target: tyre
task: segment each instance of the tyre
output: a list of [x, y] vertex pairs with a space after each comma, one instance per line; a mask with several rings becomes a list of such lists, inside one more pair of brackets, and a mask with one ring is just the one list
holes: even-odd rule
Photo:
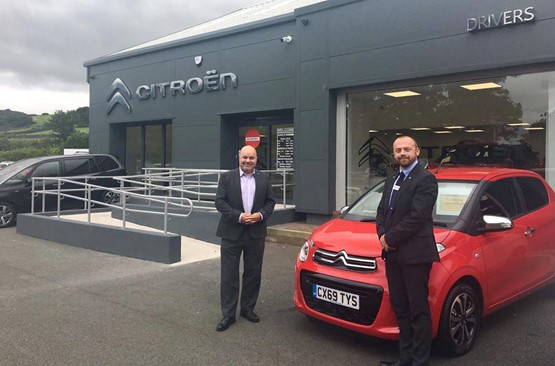
[[438, 332], [436, 341], [436, 345], [440, 351], [449, 355], [459, 356], [468, 352], [475, 343], [481, 323], [482, 311], [481, 299], [474, 287], [466, 283], [462, 282], [455, 285], [450, 291], [446, 299], [442, 308]]
[[105, 203], [110, 204], [115, 204], [119, 203], [120, 199], [119, 194], [113, 191], [105, 191], [102, 197], [102, 201]]
[[10, 226], [14, 224], [16, 219], [16, 211], [13, 206], [7, 203], [0, 203], [0, 228], [4, 228]]

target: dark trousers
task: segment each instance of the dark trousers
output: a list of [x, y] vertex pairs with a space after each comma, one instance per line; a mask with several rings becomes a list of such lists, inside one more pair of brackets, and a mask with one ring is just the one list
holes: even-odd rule
[[431, 272], [432, 263], [409, 265], [403, 265], [386, 261], [386, 274], [388, 282], [390, 301], [396, 316], [400, 331], [400, 339], [399, 344], [401, 365], [408, 366], [429, 365], [429, 360], [432, 342], [432, 325], [428, 299], [430, 270]]
[[235, 317], [239, 296], [240, 279], [239, 272], [241, 254], [243, 254], [243, 272], [240, 305], [242, 311], [254, 310], [260, 290], [262, 266], [265, 243], [265, 238], [251, 239], [248, 228], [246, 227], [238, 241], [232, 241], [224, 239], [221, 240], [221, 303], [222, 313], [224, 317]]

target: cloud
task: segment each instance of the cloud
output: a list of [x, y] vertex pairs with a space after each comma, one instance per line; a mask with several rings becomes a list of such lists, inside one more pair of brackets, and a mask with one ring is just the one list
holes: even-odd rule
[[26, 0], [5, 2], [0, 13], [0, 82], [0, 109], [9, 109], [32, 113], [52, 112], [59, 109], [74, 109], [88, 104], [88, 97], [84, 100], [83, 93], [88, 94], [84, 62], [164, 36], [216, 18], [249, 5], [260, 3], [265, 0], [101, 0]]

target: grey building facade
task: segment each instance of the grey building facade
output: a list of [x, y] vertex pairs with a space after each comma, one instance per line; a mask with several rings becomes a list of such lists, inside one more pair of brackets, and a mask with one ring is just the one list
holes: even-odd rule
[[[525, 147], [534, 153], [526, 158], [525, 153], [511, 153], [511, 160], [526, 160], [521, 167], [541, 170], [551, 185], [555, 186], [555, 141], [555, 22], [555, 4], [552, 0], [454, 1], [420, 0], [329, 0], [297, 8], [293, 12], [182, 39], [133, 49], [85, 62], [90, 90], [90, 151], [117, 155], [132, 174], [147, 166], [167, 166], [204, 169], [230, 169], [236, 167], [237, 150], [252, 136], [261, 144], [257, 147], [262, 169], [291, 168], [295, 169], [295, 191], [292, 199], [297, 211], [306, 214], [309, 222], [317, 222], [327, 218], [337, 209], [353, 200], [382, 177], [391, 160], [389, 148], [396, 135], [409, 134], [417, 138], [422, 148], [422, 156], [437, 162], [450, 147], [460, 144]], [[282, 146], [293, 143], [292, 150]]]

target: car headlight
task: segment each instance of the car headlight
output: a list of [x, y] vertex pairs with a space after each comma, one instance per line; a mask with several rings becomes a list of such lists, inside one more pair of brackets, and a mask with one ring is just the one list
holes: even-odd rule
[[444, 245], [440, 243], [436, 243], [436, 247], [439, 254], [440, 253], [446, 249]]
[[308, 241], [305, 241], [300, 250], [299, 255], [299, 260], [302, 262], [306, 261], [307, 257], [308, 258], [310, 247]]

